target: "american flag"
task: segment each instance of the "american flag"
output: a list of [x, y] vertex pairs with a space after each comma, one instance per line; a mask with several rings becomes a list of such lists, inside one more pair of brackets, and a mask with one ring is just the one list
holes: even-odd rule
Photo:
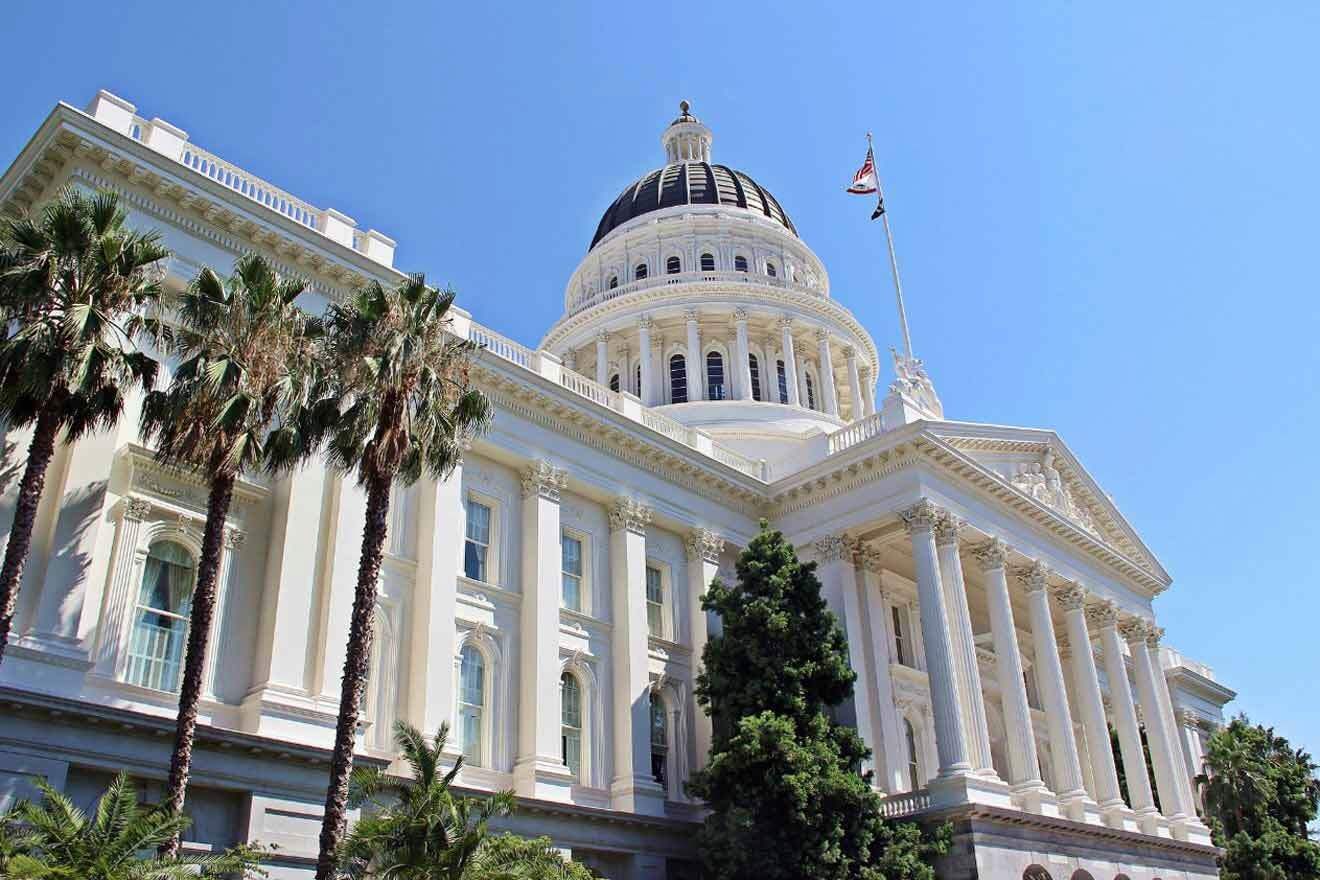
[[[861, 195], [879, 194], [878, 178], [875, 167], [872, 147], [868, 147], [868, 151], [864, 162], [854, 175], [852, 183], [847, 189], [847, 193]], [[882, 195], [878, 195], [877, 206], [871, 217], [872, 220], [879, 218], [885, 211]]]

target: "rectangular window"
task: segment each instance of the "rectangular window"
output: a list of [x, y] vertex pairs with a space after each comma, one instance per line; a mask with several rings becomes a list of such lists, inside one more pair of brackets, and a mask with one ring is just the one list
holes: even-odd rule
[[582, 576], [583, 572], [582, 555], [582, 541], [566, 534], [561, 534], [561, 559], [562, 575], [561, 606], [574, 611], [582, 611]]
[[491, 508], [469, 498], [466, 505], [466, 533], [464, 563], [464, 573], [469, 578], [480, 581], [488, 581], [488, 562], [491, 531]]
[[895, 655], [897, 663], [901, 665], [916, 668], [913, 660], [906, 609], [896, 605], [891, 607], [895, 645]]
[[658, 569], [648, 566], [646, 570], [646, 594], [648, 630], [650, 635], [656, 637], [663, 637], [663, 585], [662, 572]]
[[780, 404], [788, 404], [789, 398], [785, 363], [781, 359], [776, 363], [777, 373], [779, 400]]

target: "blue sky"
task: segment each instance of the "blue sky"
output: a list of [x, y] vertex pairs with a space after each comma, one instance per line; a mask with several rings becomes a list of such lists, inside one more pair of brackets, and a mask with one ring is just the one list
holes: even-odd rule
[[58, 99], [81, 106], [102, 86], [188, 131], [194, 141], [318, 205], [334, 207], [398, 240], [397, 264], [454, 286], [475, 318], [531, 345], [560, 314], [564, 285], [608, 203], [627, 182], [660, 163], [659, 133], [683, 97], [715, 131], [714, 158], [749, 172], [774, 192], [830, 271], [834, 295], [858, 315], [883, 347], [898, 340], [878, 226], [867, 222], [870, 205], [841, 193], [872, 129], [900, 254], [916, 350], [925, 360], [952, 418], [1056, 428], [1174, 574], [1175, 586], [1156, 606], [1172, 643], [1205, 662], [1242, 695], [1234, 705], [1311, 749], [1320, 751], [1319, 617], [1320, 469], [1311, 461], [1320, 431], [1316, 220], [1320, 6], [1310, 2], [908, 3], [547, 4], [119, 3], [8, 2], [5, 12], [10, 39], [0, 59], [8, 109], [0, 123], [0, 158], [7, 164]]

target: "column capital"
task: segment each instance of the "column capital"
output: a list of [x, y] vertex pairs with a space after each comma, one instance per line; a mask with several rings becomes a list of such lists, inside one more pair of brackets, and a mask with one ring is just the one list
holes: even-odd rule
[[548, 460], [538, 459], [524, 470], [521, 477], [522, 498], [528, 498], [534, 495], [556, 502], [560, 501], [560, 493], [567, 485], [567, 471], [553, 466]]
[[833, 562], [843, 560], [850, 560], [856, 548], [853, 540], [844, 535], [831, 535], [813, 542], [812, 549], [814, 554], [820, 562]]
[[858, 552], [862, 564], [866, 571], [879, 574], [884, 569], [881, 549], [863, 544], [860, 544]]
[[724, 547], [724, 540], [716, 533], [708, 529], [698, 528], [688, 533], [685, 542], [688, 559], [692, 561], [703, 561], [717, 563]]
[[650, 331], [654, 325], [654, 321], [649, 314], [643, 314], [638, 320], [638, 326], [640, 330]]
[[1180, 726], [1195, 729], [1200, 729], [1207, 726], [1206, 722], [1193, 710], [1185, 708], [1177, 710], [1177, 719]]
[[909, 533], [922, 530], [930, 531], [934, 529], [944, 510], [934, 505], [929, 499], [923, 498], [903, 510], [898, 511], [898, 515], [903, 521]]
[[1054, 588], [1053, 593], [1060, 606], [1066, 611], [1084, 610], [1088, 593], [1080, 584], [1069, 582]]
[[223, 541], [225, 547], [231, 550], [235, 550], [242, 546], [245, 540], [246, 536], [245, 532], [236, 528], [228, 527], [225, 529]]
[[652, 509], [636, 499], [629, 497], [620, 497], [612, 507], [609, 514], [610, 531], [626, 530], [644, 536], [646, 527], [651, 521], [653, 514]]
[[145, 520], [150, 515], [153, 508], [151, 501], [143, 498], [132, 497], [128, 499], [124, 509], [124, 517], [130, 520], [139, 521]]
[[816, 327], [814, 330], [814, 334], [817, 340], [821, 342], [826, 342], [829, 338], [830, 334], [828, 329], [824, 327]]
[[1072, 652], [1071, 641], [1067, 635], [1056, 636], [1057, 651], [1061, 661], [1066, 662], [1071, 658]]
[[749, 313], [747, 309], [743, 307], [737, 307], [734, 311], [734, 318], [737, 323], [746, 323], [749, 319]]
[[1007, 563], [1008, 546], [1001, 539], [993, 537], [971, 549], [972, 555], [978, 565], [983, 572], [1005, 568]]
[[1153, 622], [1141, 617], [1132, 616], [1122, 619], [1118, 625], [1119, 632], [1128, 643], [1133, 646], [1147, 643], [1148, 638], [1155, 628]]
[[790, 315], [781, 315], [777, 320], [777, 324], [781, 330], [791, 331], [794, 323], [794, 318]]
[[1118, 606], [1112, 600], [1100, 600], [1087, 606], [1086, 611], [1088, 623], [1093, 626], [1102, 629], [1116, 626], [1119, 618]]
[[1048, 585], [1049, 568], [1037, 559], [1026, 566], [1015, 569], [1014, 574], [1023, 585], [1029, 594], [1044, 591]]
[[851, 345], [845, 345], [842, 350], [843, 354], [846, 359], [856, 359], [856, 349]]
[[607, 330], [601, 329], [595, 335], [596, 342], [608, 342], [611, 334]]
[[684, 317], [686, 322], [691, 323], [696, 323], [699, 319], [699, 310], [694, 307], [684, 309]]
[[943, 546], [952, 545], [957, 546], [959, 539], [959, 533], [964, 524], [963, 520], [947, 511], [942, 511], [937, 520], [934, 527], [937, 544]]

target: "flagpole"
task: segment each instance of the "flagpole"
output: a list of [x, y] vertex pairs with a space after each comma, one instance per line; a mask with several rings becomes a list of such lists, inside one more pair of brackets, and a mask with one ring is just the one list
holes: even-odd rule
[[867, 132], [868, 154], [872, 159], [872, 165], [881, 212], [881, 218], [884, 226], [892, 275], [894, 284], [904, 346], [905, 356], [909, 361], [913, 359], [913, 354], [900, 277], [893, 238], [887, 212], [884, 208], [883, 192], [877, 166], [874, 159], [872, 140], [872, 134]]

